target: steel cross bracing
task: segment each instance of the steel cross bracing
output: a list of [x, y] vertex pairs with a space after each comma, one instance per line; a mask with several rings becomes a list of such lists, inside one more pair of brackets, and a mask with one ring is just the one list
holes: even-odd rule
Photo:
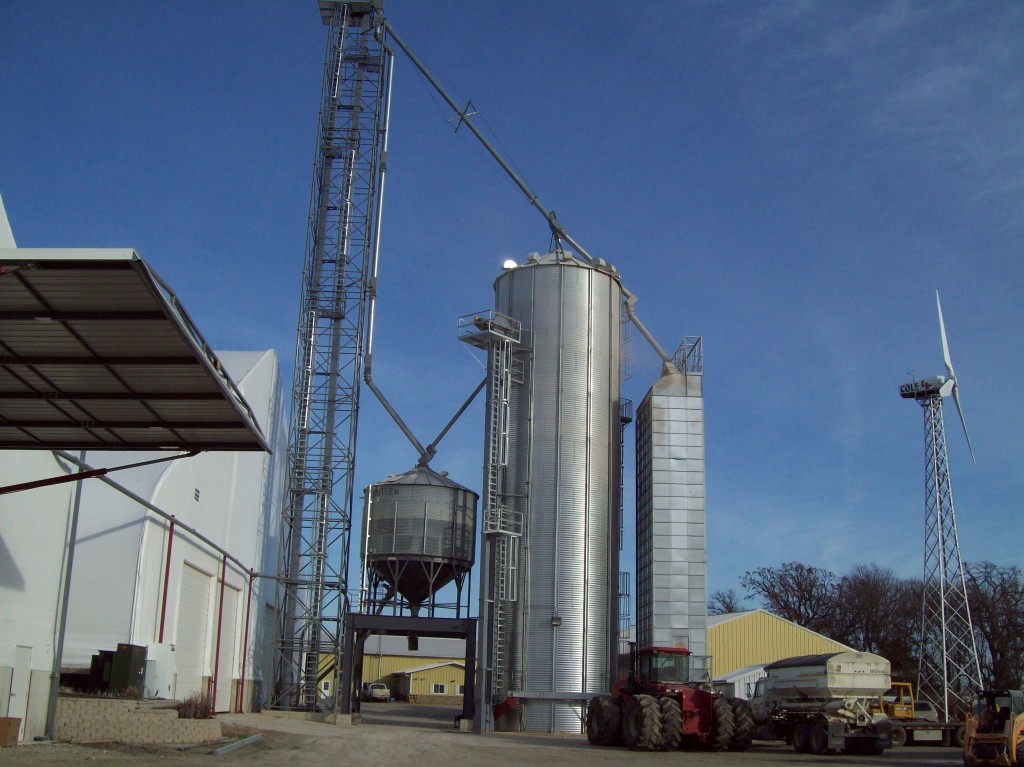
[[980, 670], [959, 546], [948, 463], [941, 396], [937, 393], [918, 400], [923, 408], [926, 452], [925, 493], [925, 545], [922, 620], [918, 686], [918, 696], [929, 700], [949, 718], [956, 718], [969, 710], [973, 691], [980, 689]]
[[369, 3], [321, 3], [323, 22], [329, 26], [296, 351], [289, 439], [288, 484], [282, 523], [282, 597], [279, 603], [279, 628], [272, 708], [334, 709], [333, 695], [323, 692], [320, 677], [339, 668], [346, 610], [358, 407], [369, 289], [368, 276], [376, 245], [392, 58], [383, 41], [383, 16]]

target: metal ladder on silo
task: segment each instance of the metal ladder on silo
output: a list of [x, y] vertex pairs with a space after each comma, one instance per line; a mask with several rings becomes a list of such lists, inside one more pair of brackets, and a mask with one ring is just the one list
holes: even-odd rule
[[489, 598], [492, 612], [490, 621], [491, 639], [489, 660], [491, 688], [483, 693], [502, 696], [505, 683], [511, 605], [517, 601], [518, 571], [523, 514], [504, 505], [504, 472], [508, 462], [510, 401], [513, 384], [523, 382], [522, 365], [517, 366], [514, 351], [521, 343], [521, 323], [495, 310], [460, 317], [459, 322], [461, 340], [489, 352], [488, 435], [485, 458], [485, 480], [482, 534], [490, 544], [492, 581]]
[[[501, 491], [504, 470], [507, 465], [509, 430], [509, 402], [513, 379], [513, 346], [510, 340], [502, 338], [493, 340], [491, 351], [491, 397], [489, 417], [489, 433], [487, 461], [487, 490], [484, 514], [484, 533], [491, 541], [493, 558], [492, 675], [495, 684], [504, 686], [508, 645], [508, 613], [518, 597], [518, 568], [522, 515], [504, 505]], [[500, 689], [491, 691], [500, 694]]]

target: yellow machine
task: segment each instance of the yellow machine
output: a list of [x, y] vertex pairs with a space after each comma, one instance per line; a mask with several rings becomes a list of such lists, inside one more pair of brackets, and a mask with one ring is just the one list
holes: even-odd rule
[[881, 696], [871, 708], [873, 712], [883, 713], [892, 723], [892, 735], [893, 747], [899, 748], [910, 743], [952, 745], [958, 748], [963, 747], [964, 727], [963, 722], [954, 720], [940, 721], [938, 712], [933, 704], [925, 700], [915, 700], [913, 686], [910, 682], [893, 682], [890, 690]]
[[913, 687], [910, 682], [894, 682], [889, 692], [879, 698], [879, 709], [890, 719], [915, 719]]
[[963, 759], [964, 767], [979, 767], [991, 765], [1024, 765], [1024, 692], [1017, 690], [987, 690], [981, 692], [973, 712], [968, 718], [966, 723]]

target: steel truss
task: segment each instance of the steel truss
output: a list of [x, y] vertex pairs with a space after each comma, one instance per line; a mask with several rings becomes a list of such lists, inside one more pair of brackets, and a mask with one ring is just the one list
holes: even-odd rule
[[973, 691], [980, 689], [980, 670], [959, 546], [948, 463], [941, 394], [918, 398], [923, 409], [926, 453], [925, 482], [925, 549], [923, 583], [922, 623], [917, 695], [932, 702], [948, 719], [963, 715], [970, 708]]
[[287, 493], [282, 518], [279, 623], [272, 707], [306, 710], [335, 710], [336, 684], [324, 693], [320, 679], [340, 668], [345, 615], [349, 608], [347, 594], [359, 393], [364, 357], [363, 340], [368, 320], [369, 276], [377, 245], [392, 61], [383, 39], [383, 16], [375, 3], [320, 2], [322, 21], [329, 26], [303, 279], [292, 394]]

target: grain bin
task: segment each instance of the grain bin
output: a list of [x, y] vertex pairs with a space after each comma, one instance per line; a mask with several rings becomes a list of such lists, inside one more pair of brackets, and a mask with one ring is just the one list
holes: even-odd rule
[[404, 599], [413, 612], [445, 586], [454, 581], [459, 588], [474, 562], [477, 494], [426, 466], [417, 466], [411, 470], [366, 487], [363, 521], [364, 539], [364, 564], [368, 571]]
[[[506, 269], [495, 281], [496, 311], [522, 323], [523, 343], [515, 352], [518, 381], [510, 390], [507, 464], [492, 472], [500, 485], [498, 497], [522, 522], [522, 536], [515, 562], [502, 564], [500, 551], [486, 537], [482, 554], [481, 600], [483, 691], [492, 706], [510, 692], [521, 692], [523, 706], [510, 722], [494, 721], [495, 728], [523, 727], [531, 731], [580, 731], [580, 695], [607, 691], [613, 680], [616, 653], [620, 512], [620, 310], [623, 292], [615, 268], [603, 262], [586, 263], [562, 251], [532, 256], [525, 264]], [[501, 599], [499, 586], [509, 578], [516, 580], [515, 600]]]

